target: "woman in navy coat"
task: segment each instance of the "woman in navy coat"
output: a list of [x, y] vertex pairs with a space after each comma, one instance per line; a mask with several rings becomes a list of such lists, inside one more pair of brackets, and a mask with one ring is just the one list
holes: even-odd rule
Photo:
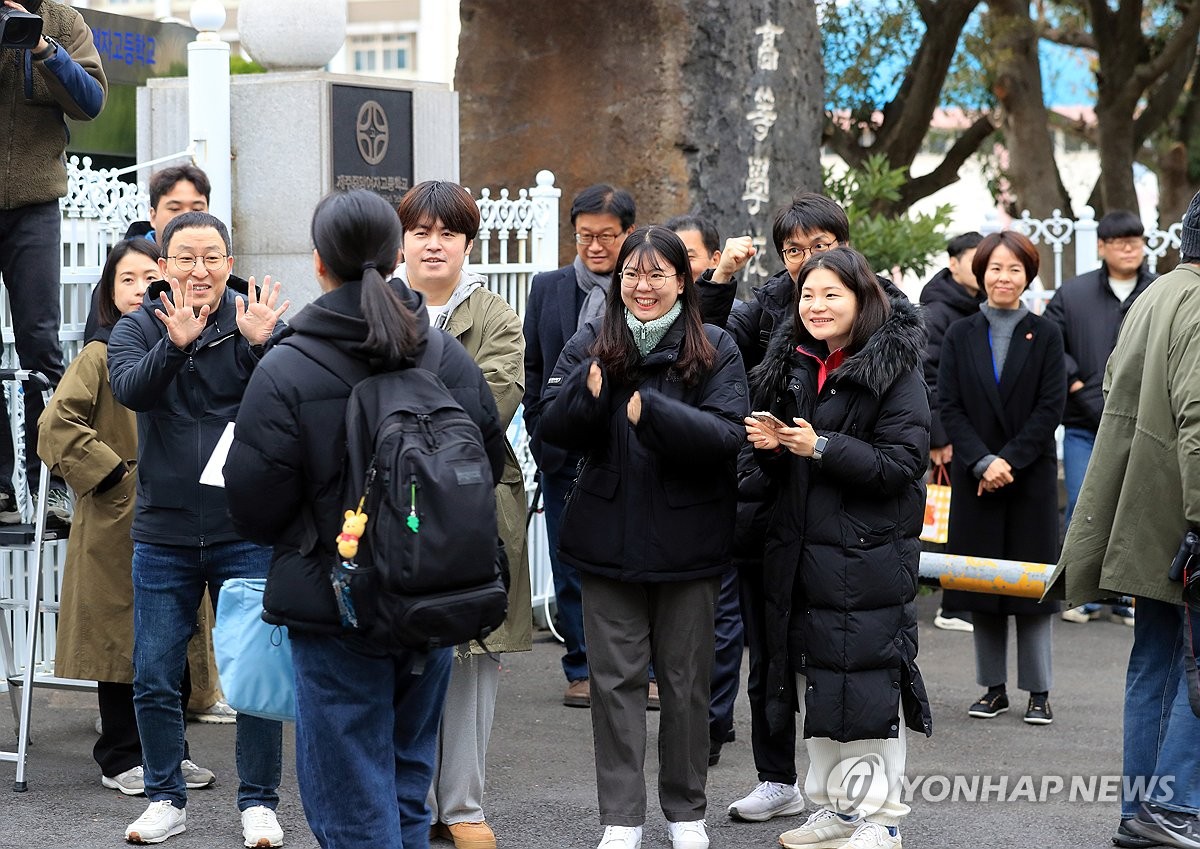
[[[1062, 336], [1055, 323], [1029, 312], [1021, 303], [1021, 295], [1038, 270], [1038, 253], [1023, 234], [1007, 231], [987, 236], [978, 247], [972, 267], [988, 297], [979, 314], [952, 324], [945, 338], [938, 379], [940, 416], [954, 450], [950, 473], [952, 492], [947, 549], [949, 553], [1044, 563], [1055, 563], [1058, 551], [1057, 462], [1054, 432], [1062, 417], [1067, 391]], [[988, 690], [968, 711], [975, 718], [991, 718], [1008, 710], [1006, 658], [1008, 615], [1016, 616], [1018, 640], [1018, 687], [1031, 693], [1025, 722], [1045, 725], [1053, 720], [1048, 697], [1051, 684], [1051, 621], [1058, 604], [983, 593], [957, 592], [946, 595], [944, 607], [973, 612], [977, 681]]]

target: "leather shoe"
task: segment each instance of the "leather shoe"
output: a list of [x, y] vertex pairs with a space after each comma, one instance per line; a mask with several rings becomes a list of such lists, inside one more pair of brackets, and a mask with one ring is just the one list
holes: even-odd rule
[[649, 680], [647, 710], [654, 711], [659, 711], [661, 707], [658, 684], [656, 680]]
[[590, 694], [590, 683], [589, 679], [585, 678], [569, 682], [563, 698], [563, 705], [572, 707], [590, 708], [591, 701]]
[[456, 849], [496, 849], [497, 845], [494, 833], [486, 822], [467, 822], [448, 824], [439, 823], [435, 828], [438, 836], [452, 841]]

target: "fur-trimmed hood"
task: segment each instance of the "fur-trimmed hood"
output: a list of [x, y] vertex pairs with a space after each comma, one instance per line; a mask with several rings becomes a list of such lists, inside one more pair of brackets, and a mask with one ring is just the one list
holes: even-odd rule
[[[903, 374], [921, 364], [926, 344], [926, 333], [920, 308], [909, 301], [897, 288], [887, 287], [891, 310], [883, 325], [871, 336], [864, 348], [848, 358], [830, 374], [830, 378], [855, 382], [879, 397]], [[762, 363], [751, 371], [749, 379], [754, 406], [758, 410], [776, 394], [786, 375], [805, 355], [797, 351], [792, 340], [793, 328], [799, 317], [793, 312], [776, 326]], [[816, 356], [823, 356], [824, 345], [802, 330], [800, 344]]]

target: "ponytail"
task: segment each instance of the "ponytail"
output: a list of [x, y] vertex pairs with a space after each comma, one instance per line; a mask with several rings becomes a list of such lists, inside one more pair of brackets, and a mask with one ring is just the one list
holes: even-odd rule
[[380, 273], [374, 263], [365, 263], [362, 270], [362, 282], [360, 303], [368, 328], [368, 335], [363, 348], [373, 356], [380, 358], [388, 369], [399, 368], [404, 359], [413, 357], [419, 340], [419, 335], [415, 317]]

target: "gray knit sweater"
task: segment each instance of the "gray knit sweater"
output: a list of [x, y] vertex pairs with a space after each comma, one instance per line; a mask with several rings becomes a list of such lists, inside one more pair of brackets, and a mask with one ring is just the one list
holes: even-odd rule
[[[985, 303], [979, 307], [989, 324], [989, 337], [994, 369], [994, 373], [998, 376], [1002, 374], [1007, 355], [1015, 328], [1029, 312], [1023, 305], [1015, 309], [1000, 309]], [[988, 454], [976, 463], [972, 470], [977, 478], [981, 478], [988, 467], [998, 456], [994, 454]]]

